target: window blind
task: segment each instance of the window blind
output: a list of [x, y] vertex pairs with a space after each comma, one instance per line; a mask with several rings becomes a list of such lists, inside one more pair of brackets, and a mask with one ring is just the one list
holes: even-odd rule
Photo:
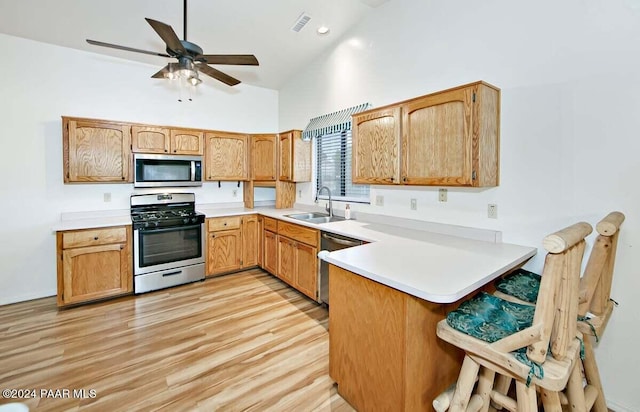
[[[330, 133], [324, 134], [316, 138], [316, 191], [324, 186], [328, 187], [331, 191], [332, 199], [355, 202], [369, 203], [369, 185], [363, 185], [353, 184], [352, 179], [352, 148], [351, 129]], [[325, 191], [318, 197], [323, 198], [327, 198]]]

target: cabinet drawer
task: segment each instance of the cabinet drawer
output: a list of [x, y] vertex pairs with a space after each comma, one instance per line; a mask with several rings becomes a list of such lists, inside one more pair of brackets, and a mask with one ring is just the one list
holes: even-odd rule
[[227, 217], [212, 218], [208, 219], [208, 231], [215, 231], [232, 229], [236, 229], [240, 228], [241, 220], [241, 216], [225, 216]]
[[116, 228], [93, 229], [76, 231], [64, 232], [62, 236], [62, 248], [65, 249], [79, 247], [93, 246], [117, 243], [127, 243], [127, 232], [125, 227], [114, 227]]
[[282, 221], [278, 221], [278, 234], [279, 234], [311, 246], [318, 246], [319, 231], [317, 230]]
[[264, 229], [275, 233], [277, 232], [277, 220], [272, 218], [266, 217], [264, 217], [263, 220]]

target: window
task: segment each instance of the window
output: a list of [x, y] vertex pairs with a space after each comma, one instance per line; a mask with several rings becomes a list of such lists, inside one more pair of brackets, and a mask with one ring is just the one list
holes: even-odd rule
[[[316, 190], [324, 186], [328, 187], [331, 191], [332, 199], [353, 202], [369, 203], [369, 185], [352, 184], [352, 148], [351, 129], [338, 132], [327, 133], [316, 137]], [[327, 198], [327, 194], [323, 191], [319, 198]]]

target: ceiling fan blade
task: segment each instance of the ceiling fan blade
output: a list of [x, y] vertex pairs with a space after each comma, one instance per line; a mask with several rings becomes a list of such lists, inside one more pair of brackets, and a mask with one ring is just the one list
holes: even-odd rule
[[121, 50], [134, 52], [152, 55], [163, 57], [172, 57], [164, 53], [161, 53], [143, 50], [129, 47], [112, 44], [93, 40], [87, 39], [85, 40], [90, 44], [99, 46], [112, 48]]
[[169, 63], [159, 71], [152, 76], [150, 77], [155, 78], [166, 78], [168, 73], [176, 73], [179, 68], [179, 63]]
[[203, 63], [196, 64], [196, 66], [199, 71], [212, 77], [230, 86], [233, 86], [241, 83], [240, 80], [234, 78]]
[[257, 58], [253, 55], [202, 55], [197, 57], [198, 60], [203, 59], [205, 63], [210, 64], [233, 65], [249, 65], [258, 66], [259, 64]]
[[149, 18], [144, 18], [152, 27], [162, 39], [166, 44], [168, 49], [177, 53], [181, 55], [186, 55], [187, 52], [179, 39], [176, 34], [172, 27], [166, 24]]

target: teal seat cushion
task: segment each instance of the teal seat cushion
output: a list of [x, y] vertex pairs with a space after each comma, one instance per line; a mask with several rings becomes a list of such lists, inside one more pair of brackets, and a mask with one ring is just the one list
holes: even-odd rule
[[446, 318], [447, 323], [453, 328], [461, 332], [490, 343], [494, 342], [531, 326], [535, 310], [534, 306], [518, 304], [506, 301], [500, 298], [484, 292], [481, 292], [472, 298], [462, 303], [459, 308], [449, 313]]
[[541, 281], [541, 276], [532, 272], [523, 269], [519, 269], [496, 282], [496, 289], [501, 292], [527, 302], [536, 303]]

